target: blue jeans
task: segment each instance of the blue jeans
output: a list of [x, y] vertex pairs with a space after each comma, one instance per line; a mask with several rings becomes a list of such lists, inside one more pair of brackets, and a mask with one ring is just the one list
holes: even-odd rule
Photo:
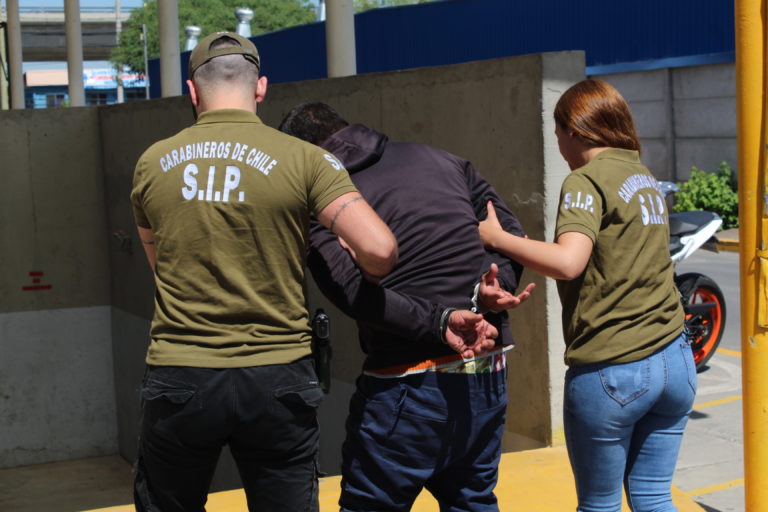
[[428, 373], [391, 379], [361, 376], [351, 402], [347, 425], [347, 436], [343, 447], [341, 508], [345, 511], [408, 511], [423, 488], [428, 489], [439, 503], [441, 511], [499, 511], [493, 490], [497, 481], [506, 404], [506, 370], [492, 373], [468, 375], [441, 373]]
[[640, 361], [623, 364], [597, 364], [569, 368], [565, 380], [564, 421], [567, 446], [576, 485], [579, 512], [620, 512], [622, 483], [625, 487], [630, 508], [634, 511], [668, 512], [677, 510], [671, 502], [670, 487], [685, 426], [693, 405], [697, 383], [697, 376], [690, 346], [685, 336], [681, 335], [661, 350]]

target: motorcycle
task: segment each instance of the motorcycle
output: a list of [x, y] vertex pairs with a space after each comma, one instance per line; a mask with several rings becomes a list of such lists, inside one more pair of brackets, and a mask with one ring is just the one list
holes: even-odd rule
[[[726, 318], [726, 306], [723, 293], [717, 284], [708, 276], [695, 272], [679, 274], [676, 270], [674, 280], [680, 294], [685, 313], [685, 327], [690, 339], [697, 371], [701, 371], [714, 354], [722, 339]], [[716, 245], [710, 241], [722, 223], [722, 219], [716, 213], [705, 211], [689, 211], [669, 214], [670, 240], [670, 254], [675, 266], [700, 248], [717, 252]], [[665, 198], [679, 190], [679, 186], [669, 182], [660, 182], [661, 191]]]

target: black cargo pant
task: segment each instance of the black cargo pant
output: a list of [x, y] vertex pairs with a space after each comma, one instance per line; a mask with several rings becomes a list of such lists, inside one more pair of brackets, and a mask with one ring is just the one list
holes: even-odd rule
[[141, 392], [143, 412], [134, 486], [134, 498], [137, 512], [203, 512], [209, 488], [221, 449], [227, 443], [239, 468], [250, 511], [317, 511], [317, 455], [319, 434], [316, 412], [323, 395], [318, 383], [312, 361], [307, 358], [290, 364], [228, 369], [214, 369], [183, 367], [148, 367]]

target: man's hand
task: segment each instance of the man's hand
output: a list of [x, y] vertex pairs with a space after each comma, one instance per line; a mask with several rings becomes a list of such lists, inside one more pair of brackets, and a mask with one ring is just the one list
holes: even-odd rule
[[494, 263], [492, 263], [488, 272], [484, 273], [480, 281], [480, 285], [478, 291], [478, 301], [480, 306], [486, 311], [498, 312], [503, 310], [515, 308], [530, 297], [532, 291], [535, 287], [535, 283], [530, 284], [517, 296], [501, 288], [497, 278], [498, 272], [498, 266]]
[[445, 342], [465, 359], [472, 358], [490, 350], [496, 345], [494, 339], [499, 335], [497, 329], [486, 321], [482, 315], [474, 313], [468, 310], [456, 310], [450, 314], [445, 335]]

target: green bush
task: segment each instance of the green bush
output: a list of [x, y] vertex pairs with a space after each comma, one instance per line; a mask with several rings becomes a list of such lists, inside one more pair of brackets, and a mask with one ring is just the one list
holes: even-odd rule
[[692, 167], [690, 179], [684, 183], [679, 183], [680, 189], [675, 195], [675, 203], [672, 209], [676, 212], [695, 210], [705, 210], [717, 213], [723, 220], [723, 229], [738, 227], [738, 197], [735, 178], [730, 167], [726, 162], [722, 162], [715, 173], [711, 173]]

